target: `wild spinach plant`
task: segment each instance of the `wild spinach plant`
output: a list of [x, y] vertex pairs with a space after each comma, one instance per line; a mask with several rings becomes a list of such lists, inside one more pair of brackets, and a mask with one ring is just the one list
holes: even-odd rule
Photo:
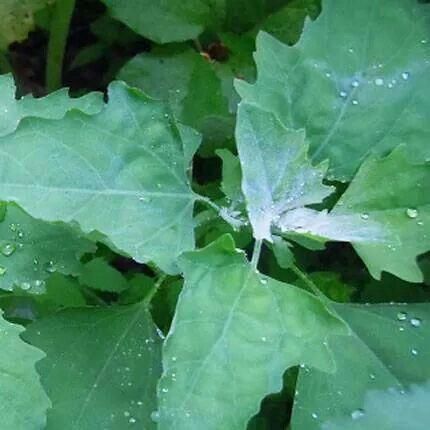
[[[326, 0], [321, 3], [313, 0], [172, 0], [86, 1], [6, 0], [0, 4], [0, 68], [7, 73], [0, 77], [0, 285], [0, 426], [2, 430], [115, 430], [132, 429], [193, 430], [289, 429], [298, 430], [422, 430], [430, 428], [430, 104], [430, 6], [415, 0]], [[45, 96], [38, 98], [26, 94], [22, 71], [16, 65], [16, 52], [37, 34], [48, 35]], [[86, 16], [93, 7], [102, 12], [90, 22], [91, 41], [74, 49], [75, 15]], [[105, 64], [102, 74], [89, 86], [79, 79], [95, 64]], [[74, 83], [74, 92], [59, 88], [68, 80]], [[106, 94], [88, 89], [101, 88], [109, 83]], [[68, 35], [73, 57], [66, 48]]]

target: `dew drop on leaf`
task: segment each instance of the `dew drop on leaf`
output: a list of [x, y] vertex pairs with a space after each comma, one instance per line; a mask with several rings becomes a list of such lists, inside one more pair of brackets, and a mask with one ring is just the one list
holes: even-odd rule
[[340, 94], [339, 92], [340, 97], [345, 98], [347, 97], [347, 93], [344, 91], [340, 91]]
[[158, 422], [160, 418], [160, 414], [159, 411], [153, 411], [150, 416], [151, 416], [151, 418], [154, 422]]
[[401, 312], [397, 313], [397, 319], [400, 321], [405, 321], [407, 318], [407, 313], [405, 312]]
[[357, 80], [353, 80], [355, 81], [352, 81], [351, 85], [352, 87], [357, 88], [359, 86], [359, 82]]
[[420, 327], [421, 325], [421, 320], [418, 318], [411, 318], [410, 320], [410, 324], [414, 327]]
[[311, 414], [312, 418], [317, 419], [318, 417], [319, 416], [315, 413], [313, 413]]
[[418, 211], [415, 209], [411, 208], [407, 208], [406, 210], [406, 214], [409, 218], [413, 219], [417, 218], [418, 214]]
[[384, 84], [384, 80], [381, 78], [376, 78], [374, 82], [375, 82], [375, 85], [380, 86], [382, 86]]
[[0, 266], [0, 276], [2, 276], [6, 274], [7, 270], [8, 269], [2, 266]]
[[369, 214], [367, 213], [363, 213], [362, 212], [361, 217], [363, 220], [367, 220], [369, 218]]
[[364, 415], [364, 411], [361, 409], [356, 409], [351, 413], [351, 417], [354, 421], [355, 420], [362, 418]]
[[352, 99], [352, 104], [354, 105], [358, 105], [359, 101], [358, 103], [358, 100], [354, 99], [353, 101]]
[[20, 287], [21, 289], [26, 291], [30, 289], [31, 288], [31, 284], [28, 282], [22, 282], [20, 285]]
[[418, 353], [417, 349], [413, 348], [411, 350], [412, 355], [417, 356], [418, 354]]
[[15, 252], [16, 248], [14, 244], [10, 243], [6, 243], [1, 246], [1, 252], [3, 255], [7, 257], [11, 255]]
[[56, 270], [55, 263], [53, 261], [49, 261], [45, 266], [45, 270], [49, 273], [53, 273], [57, 271]]
[[408, 72], [403, 72], [401, 75], [403, 80], [408, 80], [410, 76], [410, 73]]

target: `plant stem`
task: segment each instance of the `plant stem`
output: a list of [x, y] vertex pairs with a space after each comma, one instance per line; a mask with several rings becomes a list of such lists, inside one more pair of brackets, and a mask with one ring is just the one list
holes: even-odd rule
[[323, 294], [312, 280], [297, 266], [293, 264], [290, 268], [298, 278], [302, 280], [309, 289], [318, 297], [325, 302], [329, 302], [329, 299]]
[[251, 262], [251, 267], [255, 270], [257, 270], [257, 268], [261, 252], [261, 251], [263, 240], [261, 239], [257, 240], [255, 240], [253, 252]]
[[56, 3], [50, 27], [50, 34], [48, 48], [48, 53], [46, 69], [46, 88], [48, 92], [54, 91], [62, 86], [62, 78], [63, 62], [69, 29], [71, 20], [75, 6], [75, 0], [61, 0], [56, 2]]
[[7, 56], [6, 52], [0, 51], [0, 73], [3, 74], [9, 73], [13, 73], [13, 69], [9, 60]]

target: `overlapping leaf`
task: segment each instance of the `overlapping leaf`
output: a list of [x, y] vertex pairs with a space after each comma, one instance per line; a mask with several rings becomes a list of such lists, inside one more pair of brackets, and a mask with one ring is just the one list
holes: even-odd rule
[[353, 5], [355, 13], [351, 13], [351, 5], [343, 0], [323, 0], [323, 11], [314, 23], [307, 23], [300, 41], [293, 47], [288, 47], [265, 33], [258, 36], [256, 59], [258, 71], [258, 80], [253, 86], [239, 81], [236, 88], [247, 103], [255, 104], [270, 112], [286, 126], [297, 129], [305, 128], [310, 144], [310, 151], [313, 161], [330, 160], [329, 176], [341, 180], [349, 180], [369, 152], [381, 154], [406, 141], [410, 150], [418, 160], [429, 155], [428, 142], [430, 135], [430, 129], [425, 119], [430, 107], [429, 87], [427, 81], [430, 53], [430, 7], [413, 0], [399, 0], [381, 1], [365, 0]]
[[50, 406], [50, 402], [41, 385], [35, 367], [36, 362], [40, 360], [44, 355], [41, 351], [32, 346], [28, 345], [20, 338], [20, 334], [24, 329], [18, 325], [12, 324], [4, 320], [0, 311], [0, 407], [1, 427], [5, 430], [38, 430], [45, 427], [46, 419], [46, 411]]
[[387, 241], [362, 242], [353, 245], [375, 278], [380, 279], [382, 271], [390, 272], [401, 278], [411, 282], [422, 282], [423, 276], [416, 260], [417, 256], [430, 250], [430, 164], [410, 161], [411, 155], [406, 145], [394, 151], [387, 157], [383, 159], [370, 158], [362, 166], [349, 187], [332, 212], [336, 216], [350, 215], [352, 213], [361, 213], [364, 220], [378, 223], [384, 226]]
[[63, 311], [35, 322], [25, 332], [26, 339], [47, 353], [47, 357], [37, 365], [44, 386], [52, 402], [52, 408], [48, 413], [47, 429], [74, 428], [89, 430], [105, 428], [121, 430], [130, 426], [150, 429], [154, 429], [155, 425], [150, 418], [151, 413], [156, 407], [156, 384], [161, 371], [161, 356], [160, 339], [152, 322], [145, 302], [129, 306], [104, 308], [85, 308]]
[[27, 291], [34, 291], [40, 293], [44, 288], [45, 280], [54, 272], [60, 272], [66, 274], [78, 274], [82, 268], [79, 258], [86, 253], [94, 252], [96, 248], [94, 244], [85, 238], [78, 232], [66, 225], [58, 223], [52, 224], [37, 220], [32, 218], [14, 204], [7, 205], [7, 211], [4, 219], [0, 224], [0, 288], [4, 290], [11, 290], [17, 287]]
[[266, 394], [278, 391], [282, 388], [282, 375], [287, 368], [303, 362], [325, 371], [333, 370], [332, 356], [325, 340], [332, 334], [346, 334], [346, 329], [316, 298], [297, 288], [265, 277], [254, 271], [241, 252], [235, 250], [233, 240], [228, 236], [223, 236], [206, 248], [183, 256], [180, 263], [185, 275], [185, 286], [180, 296], [175, 317], [164, 347], [163, 376], [159, 385], [159, 429], [212, 429], [227, 428], [232, 430], [243, 429], [251, 416], [258, 411], [260, 401]]
[[34, 119], [25, 119], [16, 132], [0, 139], [0, 199], [16, 202], [34, 217], [50, 221], [78, 222], [83, 232], [97, 231], [105, 235], [107, 241], [141, 262], [153, 261], [168, 272], [176, 271], [175, 259], [182, 251], [192, 249], [194, 244], [192, 215], [195, 196], [190, 188], [187, 172], [193, 155], [199, 143], [199, 136], [194, 131], [176, 123], [163, 103], [150, 99], [137, 90], [133, 90], [120, 83], [115, 83], [110, 86], [109, 102], [101, 113], [91, 116], [75, 111], [68, 113], [64, 119], [57, 121]]
[[358, 305], [332, 304], [333, 308], [349, 325], [353, 336], [346, 337], [334, 337], [328, 341], [336, 358], [336, 373], [329, 374], [313, 369], [305, 368], [301, 369], [297, 388], [292, 425], [295, 430], [316, 430], [321, 428], [321, 424], [327, 421], [353, 416], [358, 417], [365, 401], [365, 396], [368, 390], [405, 389], [412, 383], [420, 383], [430, 379], [430, 370], [428, 364], [430, 357], [428, 341], [430, 334], [430, 306], [426, 304], [398, 305]]
[[42, 98], [36, 99], [31, 96], [26, 96], [18, 100], [15, 97], [16, 89], [12, 75], [0, 75], [0, 137], [12, 132], [16, 129], [21, 120], [26, 117], [36, 117], [50, 119], [59, 119], [63, 117], [68, 110], [77, 109], [88, 114], [94, 114], [100, 112], [103, 106], [103, 101], [102, 94], [94, 92], [90, 93], [78, 98], [70, 98], [67, 89], [61, 89]]

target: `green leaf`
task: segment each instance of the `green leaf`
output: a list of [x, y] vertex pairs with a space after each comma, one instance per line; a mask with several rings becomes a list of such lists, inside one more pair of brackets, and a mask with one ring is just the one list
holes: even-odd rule
[[200, 139], [197, 133], [175, 122], [164, 104], [149, 98], [137, 90], [131, 89], [120, 83], [113, 83], [109, 91], [109, 102], [100, 114], [89, 116], [77, 111], [69, 112], [63, 120], [53, 121], [32, 118], [24, 121], [15, 133], [0, 139], [0, 166], [2, 171], [0, 199], [16, 202], [34, 217], [50, 221], [77, 222], [84, 233], [96, 231], [106, 236], [104, 240], [141, 262], [152, 261], [168, 272], [176, 272], [175, 259], [182, 251], [192, 249], [194, 245], [192, 216], [195, 195], [191, 190], [187, 173], [189, 165]]
[[[430, 369], [428, 365], [430, 354], [428, 339], [430, 335], [430, 306], [426, 304], [396, 305], [349, 305], [332, 303], [332, 307], [350, 327], [351, 337], [332, 337], [328, 343], [334, 354], [336, 363], [336, 373], [328, 374], [315, 369], [303, 368], [300, 372], [293, 414], [292, 427], [298, 430], [316, 430], [321, 428], [321, 423], [345, 416], [349, 416], [363, 406], [365, 396], [368, 390], [385, 390], [389, 388], [404, 389], [411, 383], [418, 383], [430, 379]], [[371, 429], [380, 427], [366, 427]]]
[[325, 342], [329, 335], [346, 333], [343, 325], [313, 296], [300, 289], [265, 277], [254, 271], [242, 252], [237, 250], [230, 236], [226, 235], [204, 249], [183, 255], [179, 261], [185, 277], [185, 285], [180, 295], [172, 327], [164, 345], [163, 366], [164, 372], [159, 384], [160, 409], [158, 415], [159, 429], [206, 429], [244, 429], [248, 420], [258, 411], [261, 399], [267, 394], [279, 391], [282, 387], [282, 375], [287, 368], [303, 362], [325, 371], [334, 371], [331, 354]]
[[233, 202], [239, 203], [243, 201], [243, 196], [241, 188], [242, 175], [241, 172], [240, 161], [238, 157], [233, 154], [227, 149], [220, 149], [215, 152], [222, 159], [222, 176], [221, 189], [226, 197]]
[[179, 0], [161, 1], [155, 2], [151, 0], [129, 0], [125, 2], [121, 0], [102, 0], [113, 17], [123, 22], [136, 32], [146, 37], [159, 43], [164, 43], [176, 41], [183, 41], [196, 38], [202, 32], [205, 27], [220, 23], [224, 15], [224, 0], [188, 0], [185, 2]]
[[114, 292], [120, 292], [126, 289], [128, 285], [126, 278], [117, 270], [111, 266], [102, 258], [95, 258], [85, 264], [79, 275], [79, 279], [80, 283], [96, 290]]
[[367, 430], [371, 429], [386, 430], [402, 430], [406, 429], [421, 430], [426, 430], [430, 421], [430, 381], [422, 385], [413, 385], [409, 387], [407, 392], [392, 390], [379, 391], [375, 390], [369, 391], [366, 395], [363, 408], [355, 410], [352, 416], [339, 419], [333, 422], [332, 420], [322, 426], [322, 430]]
[[59, 223], [48, 223], [32, 218], [14, 204], [8, 204], [5, 219], [0, 224], [0, 288], [4, 290], [12, 290], [17, 287], [27, 291], [39, 293], [43, 291], [45, 280], [55, 271], [66, 274], [78, 274], [83, 267], [79, 260], [83, 254], [93, 252], [97, 249], [95, 245], [69, 226]]
[[77, 109], [90, 115], [100, 112], [103, 106], [103, 99], [101, 93], [93, 92], [78, 98], [70, 98], [68, 94], [68, 90], [64, 88], [52, 93], [45, 97], [36, 99], [29, 95], [25, 96], [18, 100], [15, 97], [16, 89], [12, 75], [0, 75], [0, 136], [6, 135], [15, 131], [21, 121], [26, 117], [34, 117], [50, 119], [60, 119], [69, 111], [73, 109]]
[[183, 46], [157, 48], [149, 53], [139, 54], [127, 63], [120, 71], [118, 77], [131, 85], [139, 88], [152, 97], [165, 100], [170, 102], [178, 119], [203, 133], [205, 137], [212, 141], [222, 140], [233, 137], [233, 119], [229, 111], [228, 100], [223, 93], [220, 79], [215, 72], [213, 65], [199, 53]]
[[4, 320], [0, 311], [0, 396], [1, 400], [0, 409], [1, 426], [3, 430], [38, 430], [45, 427], [46, 419], [46, 411], [50, 406], [50, 402], [41, 385], [35, 367], [36, 362], [43, 358], [44, 354], [34, 347], [27, 344], [20, 338], [20, 334], [24, 329], [18, 325], [12, 324]]
[[6, 50], [11, 43], [16, 41], [20, 42], [26, 39], [29, 32], [35, 27], [34, 18], [34, 13], [44, 8], [53, 3], [56, 0], [2, 0], [0, 4], [0, 50]]
[[349, 180], [368, 153], [385, 153], [406, 140], [411, 153], [418, 160], [430, 155], [427, 143], [430, 137], [430, 125], [424, 119], [429, 109], [430, 97], [427, 82], [428, 59], [430, 52], [430, 6], [411, 0], [389, 0], [382, 1], [364, 0], [355, 5], [353, 14], [350, 3], [340, 0], [323, 1], [322, 13], [314, 23], [307, 22], [300, 41], [293, 47], [288, 47], [265, 33], [260, 33], [257, 42], [256, 60], [259, 80], [253, 85], [238, 81], [236, 87], [243, 99], [248, 103], [257, 105], [271, 113], [285, 125], [295, 129], [305, 128], [310, 142], [310, 154], [314, 162], [330, 159], [329, 176], [340, 180]]
[[269, 33], [282, 42], [290, 45], [296, 43], [299, 39], [302, 32], [303, 25], [307, 16], [311, 17], [313, 20], [317, 17], [320, 11], [320, 0], [293, 0], [279, 10], [267, 17], [262, 26], [261, 29]]
[[382, 270], [388, 272], [410, 282], [422, 282], [423, 276], [416, 260], [417, 256], [430, 250], [430, 235], [427, 230], [430, 223], [430, 164], [410, 161], [410, 149], [403, 145], [383, 159], [369, 158], [361, 167], [351, 184], [338, 203], [333, 211], [334, 215], [348, 215], [352, 213], [361, 213], [366, 222], [375, 222], [383, 225], [386, 236], [386, 241], [367, 243], [355, 243], [354, 247], [367, 266], [370, 272], [375, 278], [380, 279]]
[[69, 309], [32, 323], [24, 334], [26, 339], [47, 353], [47, 357], [37, 365], [44, 386], [52, 402], [53, 408], [49, 410], [47, 429], [76, 428], [87, 430], [101, 429], [105, 428], [122, 430], [132, 424], [137, 428], [155, 429], [149, 415], [156, 407], [156, 383], [161, 372], [161, 360], [160, 339], [151, 320], [146, 302], [122, 307]]

